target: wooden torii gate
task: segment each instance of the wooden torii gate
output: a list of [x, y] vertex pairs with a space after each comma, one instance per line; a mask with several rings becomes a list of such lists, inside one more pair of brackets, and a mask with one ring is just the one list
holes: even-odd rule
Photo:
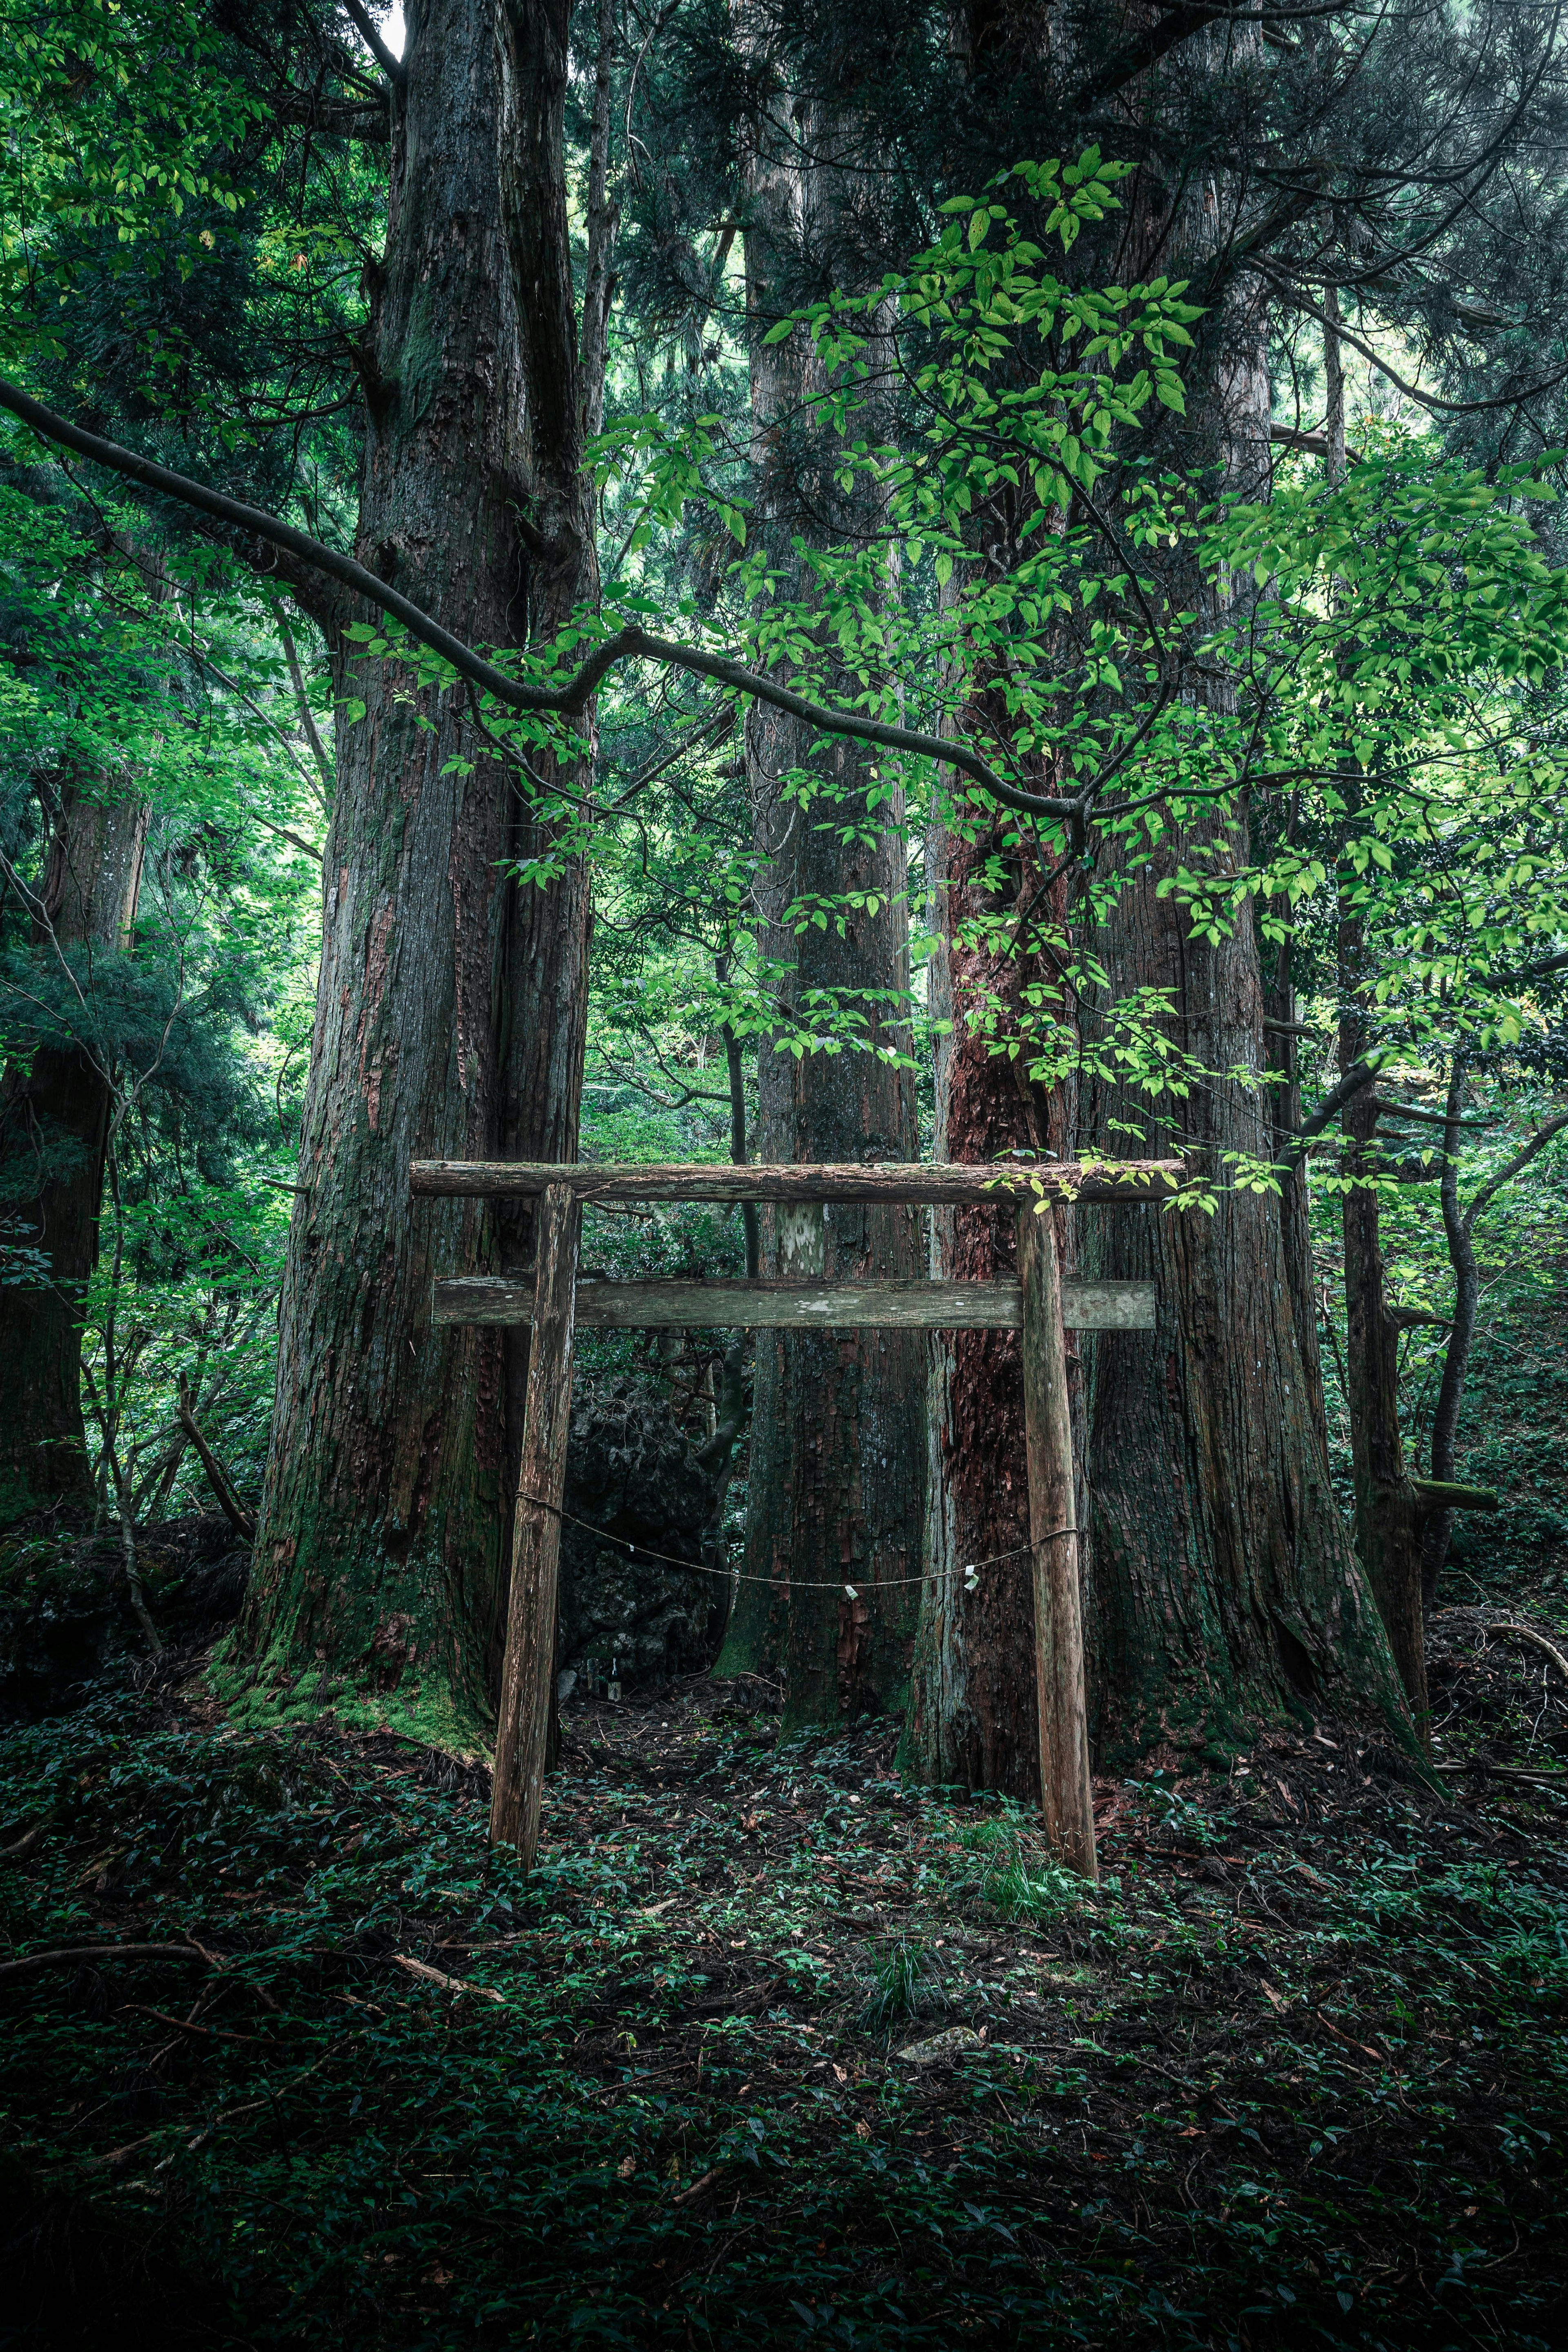
[[[1089, 1880], [1097, 1875], [1084, 1680], [1079, 1561], [1064, 1328], [1144, 1329], [1155, 1322], [1152, 1283], [1063, 1283], [1051, 1214], [1036, 1213], [1039, 1201], [1116, 1207], [1168, 1197], [1181, 1178], [1180, 1161], [742, 1166], [414, 1161], [410, 1186], [416, 1197], [541, 1198], [532, 1285], [484, 1276], [436, 1282], [433, 1311], [438, 1324], [532, 1324], [489, 1829], [492, 1843], [516, 1843], [525, 1870], [536, 1858], [548, 1729], [574, 1327], [1021, 1328], [1043, 1814], [1054, 1853]], [[583, 1203], [750, 1200], [818, 1210], [832, 1202], [1016, 1206], [1018, 1276], [1016, 1282], [727, 1280], [577, 1281]]]

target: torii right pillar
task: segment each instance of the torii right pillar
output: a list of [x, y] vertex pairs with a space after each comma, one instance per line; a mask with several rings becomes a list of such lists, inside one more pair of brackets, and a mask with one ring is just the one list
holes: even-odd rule
[[1030, 1202], [1017, 1212], [1018, 1269], [1022, 1296], [1022, 1360], [1031, 1539], [1042, 1804], [1048, 1837], [1058, 1861], [1092, 1883], [1098, 1876], [1087, 1720], [1080, 1584], [1080, 1533], [1077, 1526], [1061, 1278], [1053, 1209], [1048, 1200], [1038, 1210]]

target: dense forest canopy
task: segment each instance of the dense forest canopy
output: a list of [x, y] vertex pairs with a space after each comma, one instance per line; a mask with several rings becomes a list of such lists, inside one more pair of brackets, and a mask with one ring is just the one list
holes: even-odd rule
[[[403, 1736], [475, 1772], [494, 1750], [522, 1464], [539, 1416], [529, 1326], [446, 1318], [432, 1286], [463, 1277], [532, 1285], [543, 1227], [532, 1196], [415, 1198], [414, 1162], [1001, 1163], [1029, 1172], [1179, 1162], [1158, 1205], [1034, 1200], [1069, 1284], [1152, 1285], [1154, 1328], [1068, 1330], [1064, 1413], [1093, 1773], [1250, 1772], [1255, 1743], [1346, 1734], [1429, 1792], [1442, 1784], [1457, 1607], [1550, 1607], [1568, 1556], [1554, 1366], [1568, 1139], [1568, 35], [1549, 0], [1301, 0], [1301, 5], [961, 0], [55, 0], [8, 13], [0, 103], [0, 1568], [17, 1710], [55, 1717], [56, 1619], [218, 1710], [237, 1738]], [[1041, 1787], [1040, 1561], [1019, 1334], [1009, 1328], [616, 1328], [583, 1319], [552, 1536], [551, 1754], [570, 1771], [572, 1714], [691, 1684], [765, 1695], [785, 1738], [881, 1738], [908, 1786], [993, 1801], [1026, 1888]], [[581, 1281], [1017, 1282], [1019, 1227], [1002, 1198], [974, 1205], [589, 1202]], [[189, 1663], [197, 1523], [225, 1562]], [[1012, 1917], [1068, 1916], [1062, 1874]]]
[[[17, 47], [5, 336], [16, 394], [8, 464], [8, 1284], [16, 1317], [13, 1509], [73, 1495], [125, 1522], [205, 1490], [176, 1382], [262, 1529], [240, 1654], [265, 1681], [318, 1653], [346, 1664], [398, 1622], [428, 1704], [483, 1731], [528, 1343], [429, 1328], [429, 1274], [528, 1262], [529, 1213], [412, 1211], [408, 1158], [760, 1153], [767, 1160], [1182, 1153], [1187, 1174], [1162, 1238], [1083, 1213], [1061, 1238], [1092, 1269], [1159, 1259], [1177, 1406], [1146, 1389], [1159, 1350], [1086, 1341], [1078, 1417], [1097, 1542], [1086, 1563], [1103, 1738], [1133, 1749], [1156, 1723], [1266, 1716], [1308, 1679], [1389, 1703], [1324, 1454], [1319, 1323], [1362, 1450], [1355, 1542], [1419, 1713], [1413, 1560], [1447, 1540], [1413, 1504], [1403, 1452], [1452, 1481], [1460, 1412], [1384, 1362], [1353, 1303], [1417, 1183], [1441, 1305], [1444, 1142], [1406, 1119], [1497, 1088], [1522, 1142], [1551, 1112], [1563, 583], [1554, 564], [1559, 55], [1550, 11], [1112, 16], [798, 10], [416, 12], [395, 55], [364, 11], [58, 8]], [[732, 1663], [791, 1670], [800, 1720], [900, 1703], [918, 1632], [910, 1736], [935, 1768], [1024, 1791], [1032, 1729], [1010, 1665], [1027, 1577], [998, 1574], [961, 1626], [913, 1611], [920, 1573], [1018, 1548], [1007, 1345], [958, 1336], [933, 1356], [791, 1339], [759, 1352]], [[823, 1270], [1005, 1272], [1006, 1239], [878, 1212], [836, 1226]], [[779, 1234], [673, 1214], [588, 1243], [605, 1265], [781, 1266]], [[1171, 1504], [1159, 1472], [1181, 1450], [1182, 1656], [1131, 1601]], [[778, 1590], [786, 1556], [800, 1583], [851, 1557], [886, 1598], [858, 1631]], [[687, 1420], [753, 1376], [719, 1334], [681, 1343]], [[1284, 1310], [1266, 1353], [1289, 1430], [1238, 1373], [1259, 1280]], [[287, 1255], [271, 1426], [266, 1362], [280, 1251]], [[1143, 1439], [1096, 1465], [1137, 1391]], [[1311, 1265], [1337, 1245], [1351, 1304]], [[93, 464], [99, 440], [165, 469]], [[990, 1459], [957, 1438], [982, 1413]]]

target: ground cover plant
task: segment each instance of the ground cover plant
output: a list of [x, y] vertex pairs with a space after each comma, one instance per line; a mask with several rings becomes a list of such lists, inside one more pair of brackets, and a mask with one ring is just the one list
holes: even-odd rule
[[179, 1658], [153, 1687], [108, 1681], [79, 1710], [11, 1732], [3, 1751], [5, 2226], [12, 2327], [26, 2341], [395, 2345], [1033, 2344], [1550, 2346], [1568, 2312], [1563, 2197], [1568, 1873], [1563, 1833], [1568, 1681], [1542, 1697], [1535, 1659], [1455, 1609], [1433, 1627], [1451, 1714], [1436, 1789], [1366, 1736], [1333, 1724], [1271, 1735], [1247, 1754], [1169, 1755], [1131, 1780], [1096, 1784], [1106, 1879], [1090, 1894], [1050, 1863], [1037, 1817], [1009, 1802], [914, 1787], [896, 1771], [890, 1729], [783, 1741], [766, 1686], [701, 1681], [568, 1709], [534, 1877], [485, 1847], [486, 1771], [387, 1732], [237, 1730]]

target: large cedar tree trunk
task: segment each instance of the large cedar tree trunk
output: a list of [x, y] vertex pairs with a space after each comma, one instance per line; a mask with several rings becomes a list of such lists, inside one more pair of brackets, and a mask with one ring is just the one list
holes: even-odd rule
[[[885, 1330], [758, 1334], [745, 1567], [718, 1671], [783, 1671], [787, 1723], [823, 1723], [903, 1704], [921, 1572], [925, 1351], [921, 1335]], [[781, 714], [754, 708], [747, 722], [746, 752], [761, 867], [762, 942], [786, 1012], [809, 1024], [812, 991], [847, 992], [866, 1014], [861, 1050], [797, 1055], [763, 1041], [759, 1059], [759, 1154], [764, 1161], [898, 1160], [919, 1156], [913, 1073], [878, 1057], [879, 1047], [908, 1055], [909, 941], [901, 805], [887, 801], [868, 822], [866, 799], [879, 763], [842, 740], [824, 745]], [[762, 336], [786, 309], [790, 249], [830, 250], [839, 240], [849, 178], [831, 156], [845, 134], [812, 109], [800, 150], [818, 160], [800, 169], [784, 129], [765, 132], [752, 167], [745, 249], [751, 324], [754, 498], [787, 583], [805, 584], [789, 554], [790, 532], [813, 526], [844, 537], [876, 520], [833, 496], [831, 476], [799, 422], [802, 404], [822, 383], [804, 335], [769, 347]], [[916, 1211], [835, 1204], [826, 1211], [763, 1213], [763, 1272], [841, 1279], [915, 1275], [922, 1255]], [[789, 910], [798, 902], [854, 891], [872, 893], [880, 902], [797, 930]], [[784, 797], [784, 778], [807, 765], [833, 792], [808, 808]]]
[[[1279, 1201], [1255, 1193], [1222, 1192], [1215, 1215], [1130, 1211], [1077, 1212], [1080, 1262], [1107, 1276], [1154, 1278], [1158, 1301], [1155, 1334], [1096, 1335], [1089, 1354], [1093, 1562], [1088, 1612], [1097, 1759], [1137, 1755], [1166, 1740], [1178, 1748], [1220, 1745], [1296, 1705], [1328, 1711], [1400, 1713], [1391, 1662], [1331, 1488]], [[1249, 923], [1215, 946], [1193, 937], [1173, 899], [1157, 899], [1156, 881], [1195, 845], [1178, 838], [1120, 901], [1103, 952], [1116, 994], [1144, 983], [1174, 989], [1174, 1039], [1211, 1072], [1262, 1070], [1261, 994], [1256, 941]], [[1224, 1180], [1224, 1151], [1268, 1152], [1269, 1098], [1255, 1079], [1213, 1076], [1188, 1099], [1182, 1131], [1153, 1130], [1150, 1150], [1178, 1150]], [[1124, 1149], [1104, 1120], [1084, 1137], [1088, 1148]], [[1137, 1106], [1110, 1097], [1102, 1108], [1128, 1117]]]
[[[519, 891], [503, 867], [528, 842], [528, 820], [499, 761], [446, 773], [454, 754], [477, 755], [458, 691], [409, 698], [406, 676], [373, 662], [358, 675], [367, 715], [341, 724], [316, 1028], [281, 1319], [277, 1406], [245, 1645], [278, 1675], [319, 1661], [373, 1692], [393, 1691], [466, 1733], [487, 1717], [495, 1676], [510, 1510], [506, 1356], [497, 1334], [431, 1328], [431, 1276], [494, 1266], [501, 1242], [479, 1203], [411, 1204], [406, 1176], [413, 1157], [574, 1156], [585, 1003], [586, 889], [579, 866], [549, 889]], [[392, 212], [368, 340], [368, 412], [358, 544], [361, 558], [471, 644], [515, 647], [592, 579], [577, 530], [575, 353], [562, 327], [564, 198], [559, 193], [565, 2], [505, 9], [499, 26], [470, 0], [427, 0], [407, 15], [406, 90], [395, 123]]]
[[44, 1045], [25, 1064], [7, 1068], [0, 1096], [0, 1205], [16, 1247], [46, 1261], [43, 1278], [0, 1285], [0, 1522], [54, 1502], [83, 1507], [92, 1500], [79, 1393], [83, 1301], [96, 1263], [106, 1148], [113, 1101], [112, 1076], [90, 1032], [95, 994], [103, 959], [127, 951], [136, 912], [147, 824], [147, 805], [124, 787], [67, 782], [52, 812], [53, 832], [32, 943], [40, 955], [68, 961], [81, 990], [81, 1042]]
[[[1079, 1520], [1091, 1530], [1083, 1559], [1091, 1727], [1097, 1763], [1173, 1746], [1209, 1747], [1293, 1706], [1401, 1714], [1392, 1662], [1329, 1485], [1301, 1195], [1292, 1187], [1284, 1198], [1226, 1193], [1213, 1218], [1133, 1209], [1074, 1212], [1072, 1244], [1080, 1271], [1156, 1280], [1158, 1331], [1085, 1338]], [[933, 1392], [930, 1569], [909, 1744], [929, 1775], [1033, 1791], [1033, 1647], [1025, 1560], [998, 1563], [966, 1597], [952, 1570], [1025, 1539], [1025, 1505], [1006, 1486], [1023, 1475], [1015, 1374], [987, 1360], [995, 1341], [952, 1342]], [[1279, 1089], [1267, 1086], [1259, 939], [1250, 920], [1215, 947], [1196, 939], [1160, 882], [1204, 850], [1196, 839], [1167, 837], [1152, 865], [1128, 875], [1107, 925], [1088, 942], [1110, 975], [1103, 1001], [1079, 1007], [1088, 1042], [1104, 1007], [1144, 987], [1169, 991], [1175, 1042], [1215, 1076], [1194, 1087], [1177, 1129], [1154, 1126], [1140, 1146], [1128, 1132], [1144, 1106], [1093, 1084], [1030, 1126], [965, 1115], [963, 1023], [956, 1028], [942, 1084], [939, 1150], [954, 1158], [1022, 1140], [1073, 1152], [1181, 1152], [1224, 1181], [1229, 1150], [1272, 1157]], [[1255, 320], [1221, 321], [1231, 348], [1210, 355], [1189, 434], [1227, 455], [1231, 478], [1256, 493], [1268, 428]], [[1002, 1271], [1010, 1239], [999, 1232], [978, 1245], [955, 1235], [954, 1272]], [[945, 962], [954, 1013], [984, 975], [951, 943]]]
[[[1175, 898], [1159, 890], [1182, 863], [1245, 863], [1250, 844], [1245, 810], [1231, 826], [1168, 833], [1143, 870], [1128, 877], [1099, 941], [1113, 1002], [1144, 987], [1168, 992], [1173, 1040], [1205, 1074], [1168, 1125], [1152, 1121], [1147, 1149], [1178, 1151], [1221, 1187], [1215, 1213], [1078, 1212], [1079, 1260], [1105, 1276], [1155, 1277], [1159, 1324], [1155, 1334], [1099, 1335], [1089, 1351], [1092, 1551], [1088, 1608], [1094, 1737], [1099, 1759], [1136, 1755], [1160, 1744], [1211, 1749], [1292, 1707], [1401, 1717], [1400, 1697], [1382, 1629], [1330, 1488], [1296, 1187], [1281, 1197], [1226, 1189], [1228, 1152], [1272, 1157], [1277, 1090], [1265, 1083], [1264, 989], [1258, 928], [1245, 918], [1217, 944], [1194, 935]], [[1208, 452], [1242, 496], [1257, 496], [1268, 482], [1268, 392], [1257, 305], [1233, 301], [1210, 317], [1188, 401], [1187, 471]], [[1086, 1090], [1084, 1147], [1124, 1153], [1131, 1148], [1111, 1119], [1137, 1120], [1139, 1103], [1100, 1087]]]

